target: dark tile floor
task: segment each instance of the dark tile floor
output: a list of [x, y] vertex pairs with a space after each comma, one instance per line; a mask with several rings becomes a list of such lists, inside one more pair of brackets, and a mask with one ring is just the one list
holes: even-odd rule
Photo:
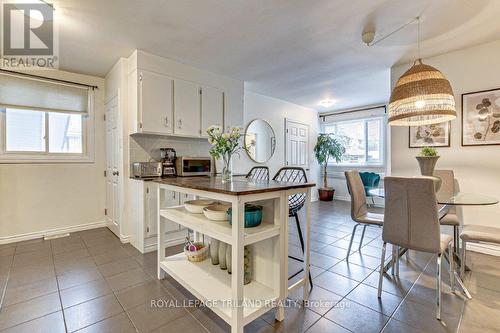
[[[0, 331], [5, 332], [184, 332], [229, 332], [229, 327], [207, 308], [192, 305], [196, 298], [170, 278], [160, 281], [156, 280], [156, 253], [141, 254], [130, 245], [123, 244], [106, 228], [73, 233], [70, 237], [48, 241], [36, 240], [0, 246], [0, 291], [2, 296], [0, 315]], [[311, 269], [314, 284], [309, 303], [305, 308], [292, 301], [300, 298], [301, 290], [291, 293], [285, 321], [274, 322], [274, 311], [269, 312], [245, 327], [246, 332], [453, 332], [495, 332], [500, 326], [500, 258], [472, 253], [469, 257], [473, 272], [468, 274], [466, 280], [474, 299], [465, 303], [462, 297], [450, 293], [447, 273], [444, 273], [443, 324], [435, 319], [434, 296], [435, 261], [433, 256], [415, 252], [401, 259], [400, 278], [385, 277], [382, 300], [378, 299], [376, 293], [381, 246], [380, 229], [368, 228], [360, 251], [358, 235], [348, 264], [345, 260], [350, 233], [353, 226], [349, 216], [349, 206], [346, 202], [313, 203], [311, 238]], [[290, 254], [302, 256], [294, 223], [290, 223]], [[300, 267], [296, 262], [290, 261], [290, 272]], [[178, 247], [167, 249], [173, 253], [180, 251]], [[151, 307], [152, 301], [165, 306]]]

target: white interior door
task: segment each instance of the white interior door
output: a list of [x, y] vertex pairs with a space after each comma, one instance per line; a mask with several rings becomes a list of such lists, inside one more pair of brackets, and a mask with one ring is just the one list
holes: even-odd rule
[[301, 167], [308, 171], [309, 167], [309, 126], [306, 124], [287, 119], [285, 121], [285, 130], [286, 140], [285, 157], [287, 166], [294, 166]]
[[106, 223], [109, 229], [119, 237], [120, 237], [120, 222], [121, 218], [120, 191], [120, 167], [121, 155], [120, 138], [118, 122], [118, 97], [116, 95], [106, 103], [106, 182]]

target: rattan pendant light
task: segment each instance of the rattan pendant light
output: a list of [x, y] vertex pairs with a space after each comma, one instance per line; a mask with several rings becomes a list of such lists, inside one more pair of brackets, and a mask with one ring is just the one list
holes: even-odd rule
[[413, 126], [426, 125], [445, 122], [456, 118], [455, 100], [451, 86], [449, 82], [440, 71], [433, 67], [422, 63], [420, 56], [420, 20], [418, 17], [418, 39], [419, 59], [414, 62], [413, 66], [400, 77], [392, 91], [388, 111], [388, 121], [390, 125], [399, 126]]

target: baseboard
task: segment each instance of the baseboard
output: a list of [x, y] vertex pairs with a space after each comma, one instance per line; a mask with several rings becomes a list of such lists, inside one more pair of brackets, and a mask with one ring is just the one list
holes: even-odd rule
[[335, 195], [334, 198], [334, 200], [346, 201], [350, 201], [351, 200], [350, 196], [343, 196]]
[[493, 244], [475, 243], [467, 243], [467, 250], [495, 256], [500, 256], [500, 246], [492, 245]]
[[[165, 246], [169, 247], [172, 246], [178, 245], [184, 243], [185, 239], [185, 236], [184, 238], [169, 240], [165, 241]], [[151, 244], [144, 247], [144, 253], [152, 252], [157, 250], [157, 244], [155, 243], [156, 244]]]
[[131, 241], [131, 236], [129, 235], [130, 236], [126, 236], [120, 235], [120, 241], [125, 244], [126, 243], [130, 243]]
[[41, 238], [52, 235], [57, 234], [64, 233], [68, 233], [80, 231], [92, 229], [106, 227], [106, 221], [100, 221], [91, 223], [78, 225], [74, 226], [57, 228], [51, 229], [30, 233], [16, 235], [4, 237], [0, 237], [0, 244], [5, 244], [23, 241]]

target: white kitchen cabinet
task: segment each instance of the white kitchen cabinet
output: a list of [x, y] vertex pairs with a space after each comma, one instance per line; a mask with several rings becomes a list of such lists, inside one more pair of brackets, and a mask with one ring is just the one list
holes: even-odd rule
[[167, 76], [142, 70], [137, 74], [137, 99], [138, 121], [138, 128], [137, 132], [160, 134], [173, 134], [173, 79]]
[[[157, 201], [156, 184], [149, 182], [145, 182], [146, 189], [146, 200], [148, 209], [146, 210], [147, 214], [146, 229], [146, 236], [149, 237], [156, 236], [157, 234], [156, 211], [157, 213]], [[179, 205], [179, 196], [176, 192], [170, 191], [163, 191], [160, 198], [160, 202], [161, 208], [171, 207]], [[179, 230], [179, 225], [165, 219], [166, 232], [174, 232]]]
[[199, 137], [201, 134], [201, 120], [200, 118], [201, 102], [200, 86], [196, 83], [178, 79], [174, 79], [174, 118], [175, 122], [174, 133], [179, 135], [186, 136]]
[[243, 94], [231, 91], [224, 91], [224, 127], [226, 131], [231, 127], [240, 126], [238, 127], [243, 127], [244, 122], [243, 107]]
[[209, 127], [213, 125], [223, 126], [223, 113], [224, 95], [222, 90], [209, 86], [201, 86], [201, 136], [206, 137], [208, 136], [206, 132]]

